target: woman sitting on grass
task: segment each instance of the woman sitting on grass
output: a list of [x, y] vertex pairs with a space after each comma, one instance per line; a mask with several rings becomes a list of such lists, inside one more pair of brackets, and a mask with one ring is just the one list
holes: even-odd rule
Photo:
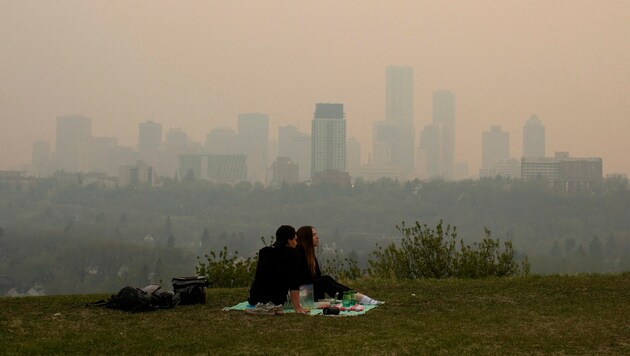
[[[314, 227], [310, 226], [302, 226], [297, 231], [297, 249], [300, 255], [299, 282], [300, 285], [309, 284], [313, 284], [313, 287], [315, 300], [324, 299], [326, 293], [331, 297], [342, 298], [344, 292], [352, 289], [338, 282], [330, 276], [322, 276], [317, 258], [315, 255], [315, 249], [319, 243], [319, 238]], [[366, 305], [375, 305], [383, 303], [360, 293], [356, 293], [355, 297], [358, 303]]]

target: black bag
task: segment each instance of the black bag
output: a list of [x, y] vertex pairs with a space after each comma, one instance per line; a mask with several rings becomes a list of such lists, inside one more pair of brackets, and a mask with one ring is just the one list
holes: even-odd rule
[[209, 283], [205, 277], [195, 276], [197, 277], [178, 277], [172, 278], [173, 291], [179, 299], [179, 304], [183, 305], [198, 304], [204, 304], [206, 301], [206, 297], [205, 288], [209, 286]]
[[149, 285], [143, 288], [127, 286], [121, 289], [117, 294], [113, 295], [107, 300], [103, 300], [88, 304], [90, 306], [103, 306], [112, 309], [119, 309], [132, 312], [148, 310], [153, 310], [161, 308], [172, 308], [178, 304], [177, 296], [172, 292], [164, 290], [158, 285]]

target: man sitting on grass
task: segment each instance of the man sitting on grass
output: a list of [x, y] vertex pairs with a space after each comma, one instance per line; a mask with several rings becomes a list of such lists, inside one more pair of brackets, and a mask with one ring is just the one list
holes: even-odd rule
[[292, 226], [282, 225], [277, 229], [274, 244], [263, 248], [259, 251], [257, 266], [253, 283], [250, 289], [248, 301], [252, 308], [246, 308], [246, 312], [252, 314], [271, 315], [283, 313], [283, 306], [286, 301], [288, 291], [296, 313], [308, 313], [307, 309], [302, 308], [299, 301], [299, 281], [298, 277], [299, 261], [299, 256], [295, 247], [297, 243], [296, 231]]

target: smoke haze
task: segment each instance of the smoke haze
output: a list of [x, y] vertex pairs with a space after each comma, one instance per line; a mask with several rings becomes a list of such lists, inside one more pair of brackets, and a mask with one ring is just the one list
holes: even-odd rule
[[347, 121], [347, 137], [356, 136], [361, 141], [364, 162], [372, 146], [372, 122], [385, 119], [385, 68], [390, 65], [411, 66], [414, 72], [414, 119], [416, 134], [432, 120], [432, 92], [445, 89], [456, 96], [456, 162], [468, 162], [471, 174], [481, 165], [481, 134], [494, 124], [510, 132], [510, 156], [521, 157], [522, 127], [531, 114], [537, 114], [547, 129], [547, 156], [556, 151], [569, 151], [573, 157], [603, 157], [604, 173], [630, 173], [630, 139], [630, 2], [626, 1], [300, 1], [30, 1], [0, 0], [0, 169], [11, 169], [30, 162], [32, 142], [39, 140], [49, 141], [54, 151], [56, 117], [76, 112], [92, 118], [93, 135], [117, 137], [122, 145], [137, 146], [139, 123], [151, 119], [166, 127], [180, 127], [200, 143], [212, 128], [224, 126], [235, 128], [238, 113], [258, 112], [270, 115], [270, 137], [277, 137], [277, 126], [291, 124], [309, 133], [315, 102], [343, 103]]

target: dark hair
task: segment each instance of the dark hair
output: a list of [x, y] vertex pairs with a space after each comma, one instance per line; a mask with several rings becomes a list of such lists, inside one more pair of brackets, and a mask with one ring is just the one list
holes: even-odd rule
[[296, 236], [296, 232], [295, 228], [289, 225], [281, 225], [277, 230], [275, 235], [275, 239], [274, 246], [282, 246], [287, 244], [289, 240], [293, 240]]
[[297, 231], [298, 245], [302, 246], [305, 252], [306, 257], [306, 261], [308, 266], [309, 271], [314, 278], [316, 274], [315, 246], [313, 240], [313, 226], [301, 226]]

